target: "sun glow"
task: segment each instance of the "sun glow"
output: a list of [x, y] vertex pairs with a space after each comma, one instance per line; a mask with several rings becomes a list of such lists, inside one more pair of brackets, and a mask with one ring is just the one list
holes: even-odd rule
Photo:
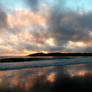
[[38, 53], [35, 51], [23, 50], [23, 53], [26, 53], [23, 55], [30, 55], [28, 54]]
[[49, 52], [47, 51], [40, 51], [43, 53], [47, 54]]

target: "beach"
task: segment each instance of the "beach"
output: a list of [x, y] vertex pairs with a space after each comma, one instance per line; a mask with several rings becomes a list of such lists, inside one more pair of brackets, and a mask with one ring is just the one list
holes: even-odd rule
[[91, 57], [89, 58], [85, 58], [67, 59], [68, 60], [64, 59], [64, 60], [62, 59], [41, 61], [26, 62], [8, 63], [0, 63], [0, 92], [61, 92], [62, 90], [67, 91], [67, 88], [70, 91], [76, 91], [74, 92], [81, 90], [87, 90], [92, 89], [92, 64]]

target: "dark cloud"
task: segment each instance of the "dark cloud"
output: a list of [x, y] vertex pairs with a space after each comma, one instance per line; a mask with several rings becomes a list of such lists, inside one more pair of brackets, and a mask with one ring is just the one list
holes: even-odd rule
[[6, 12], [5, 12], [3, 7], [0, 7], [0, 28], [6, 28], [8, 26], [7, 21], [7, 16]]
[[[31, 9], [31, 10], [36, 11], [40, 10], [39, 9], [40, 3], [44, 0], [25, 0], [27, 4]], [[53, 7], [57, 9], [64, 9], [64, 8], [66, 4], [66, 0], [54, 0], [55, 4], [54, 2], [55, 5]]]
[[27, 4], [33, 11], [37, 11], [39, 7], [39, 0], [26, 0]]
[[72, 41], [76, 41], [81, 40], [92, 39], [89, 37], [89, 33], [90, 31], [88, 30], [92, 30], [92, 13], [90, 12], [86, 14], [84, 14], [86, 13], [82, 14], [72, 11], [65, 12], [63, 11], [59, 11], [56, 9], [55, 11], [55, 9], [51, 11], [51, 15], [49, 21], [48, 19], [48, 24], [49, 28], [48, 26], [48, 31], [52, 33], [54, 38], [55, 38], [58, 44], [60, 44], [60, 42], [64, 42], [62, 43], [66, 42], [65, 43], [70, 40]]
[[87, 46], [86, 49], [85, 47], [83, 52], [90, 53], [92, 53], [92, 46]]

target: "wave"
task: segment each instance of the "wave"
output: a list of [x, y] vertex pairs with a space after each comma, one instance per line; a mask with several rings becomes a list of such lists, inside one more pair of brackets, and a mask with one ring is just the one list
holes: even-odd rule
[[29, 68], [39, 68], [53, 66], [64, 66], [69, 65], [82, 64], [92, 63], [92, 58], [74, 58], [72, 59], [60, 59], [52, 60], [48, 60], [42, 61], [44, 60], [38, 61], [33, 62], [35, 61], [32, 62], [26, 62], [28, 61], [24, 62], [19, 62], [5, 63], [0, 63], [0, 70], [15, 70]]

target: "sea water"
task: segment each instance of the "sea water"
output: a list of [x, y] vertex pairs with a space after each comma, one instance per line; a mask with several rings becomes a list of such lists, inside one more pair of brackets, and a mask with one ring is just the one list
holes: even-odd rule
[[[89, 92], [89, 90], [92, 91], [92, 65], [91, 63], [81, 64], [65, 65], [62, 63], [59, 62], [62, 62], [64, 61], [57, 60], [54, 61], [45, 61], [45, 63], [41, 63], [44, 61], [34, 62], [14, 63], [7, 64], [9, 63], [1, 64], [4, 69], [6, 69], [2, 71], [3, 68], [1, 68], [0, 73], [0, 92], [60, 92], [64, 91], [63, 92], [67, 91], [67, 90], [71, 92], [72, 91], [76, 92], [83, 91], [81, 92], [85, 91]], [[37, 65], [41, 65], [40, 64], [45, 67], [39, 67], [38, 69]], [[48, 64], [49, 62], [50, 66], [47, 67], [45, 64]], [[68, 61], [65, 61], [67, 64], [71, 61], [66, 60]], [[64, 65], [65, 66], [58, 66], [58, 65], [59, 63], [62, 65]], [[20, 69], [21, 66], [24, 66], [24, 69], [23, 67]], [[31, 67], [32, 65], [34, 66], [33, 68]], [[54, 63], [55, 65], [57, 66], [52, 65]], [[58, 63], [58, 64], [56, 64], [55, 63]], [[72, 62], [74, 62], [73, 60]], [[77, 62], [76, 60], [75, 62]], [[81, 62], [83, 63], [83, 61]], [[52, 63], [50, 62], [54, 62]]]
[[[68, 65], [79, 64], [92, 63], [92, 57], [70, 57], [66, 58], [66, 57], [61, 58], [57, 57], [58, 58], [45, 59], [47, 60], [43, 59], [45, 60], [37, 60], [37, 59], [33, 61], [25, 61], [21, 62], [23, 61], [19, 62], [21, 61], [13, 62], [9, 62], [9, 60], [6, 62], [5, 63], [1, 62], [0, 65], [0, 70], [12, 70], [16, 69], [31, 68], [38, 68], [42, 67], [55, 66], [63, 66]], [[2, 57], [1, 58], [2, 60]]]

